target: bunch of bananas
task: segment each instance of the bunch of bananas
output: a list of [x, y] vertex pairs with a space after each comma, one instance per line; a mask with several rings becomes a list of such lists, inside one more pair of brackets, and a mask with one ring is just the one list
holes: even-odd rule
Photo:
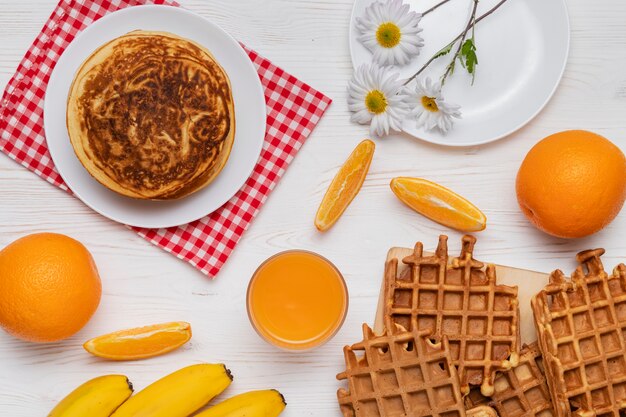
[[[122, 375], [107, 375], [90, 380], [76, 389], [67, 396], [49, 413], [49, 417], [187, 417], [203, 407], [228, 387], [232, 381], [232, 373], [222, 364], [199, 364], [183, 368], [153, 383], [132, 397], [133, 387], [127, 377]], [[277, 417], [284, 409], [286, 404], [282, 395], [276, 390], [263, 390], [250, 392], [235, 396], [204, 411], [194, 417]]]

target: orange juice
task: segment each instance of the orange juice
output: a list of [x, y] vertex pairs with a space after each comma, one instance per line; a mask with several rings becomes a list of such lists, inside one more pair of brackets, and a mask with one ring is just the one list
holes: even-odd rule
[[247, 302], [248, 313], [255, 330], [268, 342], [285, 349], [305, 350], [322, 344], [332, 337], [342, 325], [348, 306], [348, 297], [346, 285], [338, 269], [326, 259], [311, 252], [296, 250], [279, 253], [270, 258], [259, 267], [252, 278], [248, 287]]

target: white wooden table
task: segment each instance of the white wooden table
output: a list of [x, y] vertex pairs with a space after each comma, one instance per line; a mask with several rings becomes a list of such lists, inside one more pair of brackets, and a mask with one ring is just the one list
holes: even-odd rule
[[[340, 416], [334, 395], [339, 385], [334, 376], [343, 369], [342, 346], [360, 340], [361, 322], [372, 322], [387, 248], [410, 245], [421, 239], [432, 250], [440, 233], [449, 233], [451, 250], [459, 250], [459, 235], [413, 213], [394, 198], [388, 187], [391, 176], [411, 175], [429, 178], [462, 193], [484, 210], [489, 220], [488, 229], [479, 235], [477, 259], [543, 271], [559, 268], [571, 273], [576, 251], [593, 247], [606, 247], [605, 263], [607, 268], [626, 260], [626, 210], [605, 230], [584, 240], [568, 241], [552, 238], [534, 229], [518, 210], [513, 183], [519, 163], [533, 144], [550, 133], [568, 128], [584, 128], [603, 134], [626, 150], [626, 3], [622, 0], [568, 0], [572, 29], [572, 49], [565, 76], [553, 100], [531, 124], [509, 138], [486, 146], [460, 149], [432, 146], [401, 135], [377, 141], [377, 154], [363, 189], [337, 225], [323, 236], [314, 230], [313, 219], [318, 204], [333, 175], [353, 147], [367, 135], [367, 127], [350, 124], [345, 89], [352, 70], [348, 49], [347, 35], [352, 0], [183, 0], [184, 5], [215, 21], [233, 35], [289, 71], [334, 98], [334, 103], [298, 156], [216, 280], [211, 281], [191, 267], [143, 240], [125, 228], [96, 214], [74, 198], [52, 186], [0, 154], [0, 247], [28, 233], [47, 231], [65, 233], [85, 243], [96, 259], [104, 283], [101, 307], [87, 327], [69, 340], [48, 345], [26, 344], [0, 332], [0, 415], [15, 417], [44, 416], [62, 396], [87, 379], [106, 373], [126, 373], [138, 389], [181, 366], [204, 361], [226, 363], [236, 377], [227, 394], [272, 387], [284, 392], [289, 404], [284, 417]], [[349, 313], [343, 328], [333, 340], [318, 350], [303, 354], [281, 352], [262, 342], [249, 325], [244, 302], [247, 283], [256, 266], [271, 254], [290, 248], [308, 248], [329, 257], [344, 272], [351, 296]], [[172, 320], [191, 321], [195, 333], [191, 343], [175, 353], [141, 362], [113, 363], [93, 359], [80, 348], [85, 339], [113, 330]], [[25, 52], [53, 8], [57, 0], [0, 0], [0, 89], [6, 84]]]

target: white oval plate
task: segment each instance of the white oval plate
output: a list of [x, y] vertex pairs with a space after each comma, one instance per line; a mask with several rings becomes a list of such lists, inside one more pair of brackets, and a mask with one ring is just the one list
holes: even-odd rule
[[[259, 157], [263, 145], [266, 125], [266, 108], [264, 94], [258, 75], [251, 61], [238, 42], [216, 25], [196, 14], [178, 7], [148, 5], [131, 7], [112, 13], [98, 20], [83, 31], [68, 47], [60, 58], [51, 76], [46, 93], [44, 107], [44, 124], [48, 146], [56, 168], [75, 195], [97, 212], [115, 221], [133, 226], [152, 228], [170, 227], [194, 221], [214, 211], [228, 201], [244, 184], [250, 175]], [[66, 128], [66, 105], [69, 89], [75, 74], [82, 62], [95, 50], [103, 44], [130, 31], [139, 29], [170, 32], [192, 40], [207, 48], [225, 70], [231, 81], [236, 121], [236, 133], [232, 150], [228, 162], [220, 174], [210, 185], [187, 197], [173, 201], [160, 201], [138, 200], [123, 196], [108, 189], [91, 177], [81, 164], [73, 151]]]
[[[417, 138], [433, 143], [450, 146], [467, 146], [483, 144], [500, 139], [521, 128], [538, 114], [552, 97], [562, 77], [568, 57], [570, 32], [568, 15], [565, 0], [510, 0], [476, 26], [476, 41], [478, 61], [475, 83], [471, 87], [471, 76], [458, 64], [455, 72], [446, 82], [443, 93], [447, 101], [461, 105], [463, 116], [446, 135], [418, 128], [414, 122], [407, 120], [402, 127], [405, 132]], [[422, 18], [421, 25], [425, 45], [417, 58], [404, 67], [396, 67], [404, 79], [413, 74], [432, 56], [461, 32], [470, 16], [472, 2], [468, 0], [454, 0]], [[353, 9], [349, 36], [352, 61], [355, 68], [362, 64], [371, 62], [371, 53], [357, 40], [356, 16], [363, 16], [365, 9], [376, 0], [356, 0]], [[449, 54], [435, 62], [422, 74], [438, 80], [451, 58]], [[436, 4], [440, 0], [404, 0], [414, 11], [423, 11]], [[492, 8], [499, 0], [480, 0], [478, 16]]]

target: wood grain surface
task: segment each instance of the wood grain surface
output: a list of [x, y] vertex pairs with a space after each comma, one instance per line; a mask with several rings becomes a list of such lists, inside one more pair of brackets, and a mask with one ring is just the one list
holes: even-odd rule
[[[78, 200], [52, 186], [0, 154], [0, 247], [31, 232], [50, 231], [66, 233], [85, 243], [95, 257], [103, 279], [103, 300], [92, 322], [77, 335], [64, 342], [47, 345], [25, 344], [0, 331], [0, 416], [43, 417], [59, 399], [85, 380], [106, 373], [126, 373], [138, 389], [179, 367], [203, 361], [225, 362], [236, 376], [228, 396], [252, 389], [275, 388], [284, 393], [289, 404], [284, 417], [339, 416], [335, 393], [339, 385], [334, 376], [343, 369], [342, 346], [360, 340], [361, 323], [373, 321], [386, 254], [392, 246], [410, 247], [420, 239], [427, 249], [434, 249], [439, 233], [450, 234], [450, 251], [458, 252], [460, 235], [416, 215], [398, 201], [389, 190], [389, 179], [399, 175], [427, 177], [460, 192], [484, 210], [489, 220], [487, 230], [479, 234], [475, 257], [484, 261], [547, 272], [558, 267], [569, 273], [575, 267], [574, 253], [587, 248], [604, 247], [607, 270], [626, 259], [626, 209], [608, 228], [589, 238], [571, 241], [553, 238], [534, 229], [518, 210], [513, 183], [521, 160], [535, 142], [554, 131], [580, 127], [603, 134], [626, 150], [626, 3], [622, 0], [568, 0], [572, 30], [572, 49], [565, 76], [553, 100], [533, 122], [508, 138], [486, 146], [454, 149], [430, 145], [400, 134], [378, 141], [376, 154], [363, 189], [335, 227], [323, 235], [315, 231], [313, 217], [324, 192], [337, 169], [356, 144], [367, 135], [367, 127], [351, 124], [346, 103], [346, 86], [352, 72], [348, 48], [348, 29], [352, 0], [182, 0], [185, 6], [216, 22], [240, 40], [334, 99], [333, 105], [309, 139], [215, 281], [209, 281], [193, 268], [146, 242], [127, 229], [92, 212]], [[344, 274], [351, 295], [349, 313], [341, 331], [325, 347], [306, 353], [281, 352], [263, 343], [249, 325], [244, 302], [248, 279], [260, 262], [276, 252], [295, 247], [316, 251], [334, 261]], [[112, 330], [171, 320], [191, 321], [194, 332], [192, 342], [175, 353], [150, 360], [130, 363], [110, 363], [90, 357], [80, 348], [83, 340]], [[0, 0], [0, 89], [4, 87], [57, 0]]]

